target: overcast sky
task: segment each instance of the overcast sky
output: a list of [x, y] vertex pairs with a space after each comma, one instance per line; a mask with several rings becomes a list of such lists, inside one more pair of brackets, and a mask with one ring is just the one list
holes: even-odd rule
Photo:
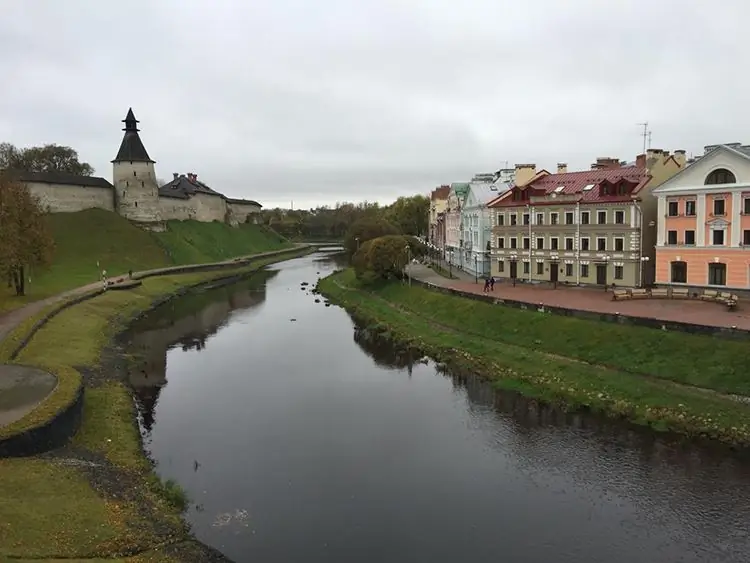
[[70, 145], [103, 176], [111, 180], [111, 161], [120, 145], [122, 120], [131, 105], [140, 123], [142, 138], [163, 180], [178, 172], [196, 172], [208, 185], [230, 196], [256, 199], [266, 206], [305, 207], [345, 200], [390, 201], [401, 195], [427, 193], [438, 184], [468, 180], [472, 174], [526, 161], [551, 170], [561, 160], [574, 169], [586, 168], [599, 155], [632, 160], [642, 147], [639, 123], [648, 120], [654, 148], [700, 153], [704, 144], [750, 141], [749, 74], [740, 70], [747, 67], [746, 35], [750, 4], [747, 0], [565, 0], [500, 1], [496, 0], [290, 0], [202, 1], [2, 0], [0, 23], [0, 140], [23, 146], [47, 143]]

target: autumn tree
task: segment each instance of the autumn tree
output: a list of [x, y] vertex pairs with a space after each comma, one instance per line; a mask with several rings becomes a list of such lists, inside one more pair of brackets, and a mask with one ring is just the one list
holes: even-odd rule
[[386, 235], [369, 240], [357, 250], [352, 258], [355, 274], [360, 279], [366, 280], [370, 278], [384, 280], [401, 277], [409, 258], [411, 246], [407, 237], [399, 235]]
[[392, 204], [386, 208], [385, 217], [405, 235], [423, 236], [427, 234], [429, 222], [430, 199], [422, 194], [409, 197], [400, 197]]
[[25, 295], [25, 283], [29, 268], [46, 266], [50, 263], [54, 246], [54, 242], [45, 219], [43, 210], [38, 200], [32, 196], [24, 184], [15, 180], [11, 173], [0, 173], [0, 272], [15, 289], [16, 295], [21, 296]]
[[344, 245], [351, 257], [362, 244], [368, 241], [382, 236], [399, 234], [398, 229], [384, 218], [376, 217], [365, 217], [354, 222], [349, 228], [344, 239]]
[[94, 173], [94, 168], [86, 162], [80, 162], [78, 152], [71, 147], [54, 144], [49, 144], [41, 146], [24, 148], [20, 149], [11, 144], [7, 143], [0, 143], [0, 170], [6, 170], [43, 173], [54, 172], [62, 172], [76, 175], [89, 176]]

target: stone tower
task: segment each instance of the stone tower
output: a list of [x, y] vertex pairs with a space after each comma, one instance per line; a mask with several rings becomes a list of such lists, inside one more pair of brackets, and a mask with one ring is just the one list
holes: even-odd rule
[[160, 230], [164, 228], [159, 205], [158, 187], [154, 167], [155, 162], [149, 156], [139, 136], [138, 122], [131, 107], [123, 121], [125, 125], [123, 139], [116, 157], [113, 161], [113, 182], [115, 189], [115, 208], [118, 214], [143, 226], [152, 230]]

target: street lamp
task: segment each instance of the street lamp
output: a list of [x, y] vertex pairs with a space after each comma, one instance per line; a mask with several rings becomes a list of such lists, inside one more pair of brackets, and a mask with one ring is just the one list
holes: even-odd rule
[[407, 264], [406, 268], [408, 279], [408, 283], [411, 288], [411, 277], [410, 273], [411, 257], [411, 249], [409, 245], [408, 244], [404, 247], [407, 253]]
[[475, 254], [474, 258], [475, 274], [475, 284], [478, 284], [478, 258], [476, 254]]
[[[559, 255], [557, 254], [552, 254], [550, 257], [551, 261], [550, 266], [550, 268], [554, 268], [556, 271], [559, 266]], [[555, 273], [553, 284], [553, 289], [557, 289], [557, 283], [558, 279], [557, 272]]]
[[512, 253], [509, 258], [511, 265], [511, 274], [512, 284], [514, 288], [516, 286], [517, 268], [517, 260], [518, 258], [516, 253]]
[[360, 239], [359, 237], [355, 237], [356, 245], [357, 252], [359, 250], [360, 244]]
[[449, 251], [449, 276], [452, 280], [452, 270], [453, 254], [453, 250], [452, 247]]
[[610, 258], [611, 257], [608, 255], [603, 256], [603, 257], [605, 268], [605, 273], [603, 285], [603, 288], [606, 293], [607, 290], [607, 281], [608, 265]]
[[645, 270], [647, 262], [651, 259], [647, 256], [641, 256], [640, 259], [641, 263], [640, 272], [640, 284], [641, 288], [645, 287]]

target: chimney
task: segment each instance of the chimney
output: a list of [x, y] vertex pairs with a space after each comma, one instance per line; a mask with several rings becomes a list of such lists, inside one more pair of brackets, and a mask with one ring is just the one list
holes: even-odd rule
[[635, 163], [637, 167], [645, 168], [646, 166], [646, 154], [640, 154], [638, 155], [637, 155]]
[[177, 180], [178, 179], [179, 173], [173, 173], [173, 180]]
[[679, 149], [674, 151], [674, 155], [673, 156], [675, 160], [680, 167], [680, 168], [684, 168], [687, 163], [686, 160], [686, 151], [681, 149]]
[[557, 163], [557, 172], [558, 174], [562, 174], [567, 173], [567, 163]]
[[197, 182], [197, 174], [195, 173], [193, 173], [193, 181], [196, 182]]
[[518, 186], [523, 186], [529, 182], [533, 178], [536, 173], [536, 164], [515, 164], [515, 184]]

